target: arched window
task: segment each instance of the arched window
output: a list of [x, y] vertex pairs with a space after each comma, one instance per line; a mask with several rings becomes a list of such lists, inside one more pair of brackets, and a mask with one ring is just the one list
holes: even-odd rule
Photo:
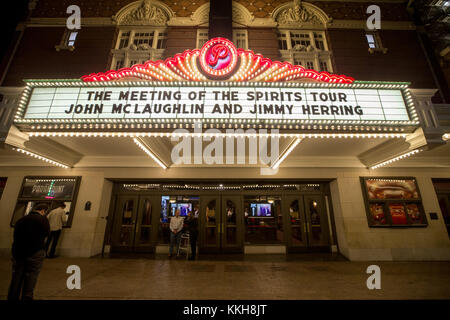
[[296, 65], [301, 65], [306, 68], [315, 70], [332, 72], [331, 55], [327, 42], [326, 33], [327, 25], [330, 19], [320, 8], [305, 2], [294, 0], [294, 1], [284, 4], [275, 9], [272, 16], [278, 27], [278, 34], [277, 34], [280, 53], [283, 61], [288, 61]]
[[121, 68], [143, 63], [149, 60], [158, 60], [162, 58], [166, 45], [167, 35], [166, 30], [167, 22], [173, 15], [172, 11], [165, 5], [157, 1], [147, 0], [140, 0], [132, 3], [122, 8], [113, 18], [118, 26], [118, 34], [114, 48], [112, 50], [112, 61], [111, 68], [116, 70]]

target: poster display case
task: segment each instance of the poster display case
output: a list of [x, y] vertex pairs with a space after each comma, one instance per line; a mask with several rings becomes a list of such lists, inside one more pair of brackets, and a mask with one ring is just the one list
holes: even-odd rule
[[424, 227], [428, 225], [422, 204], [422, 201], [415, 177], [404, 177], [400, 178], [394, 177], [360, 177], [365, 203], [369, 227]]
[[49, 209], [46, 214], [58, 207], [61, 203], [65, 203], [66, 221], [64, 227], [71, 227], [72, 223], [76, 200], [81, 179], [81, 177], [49, 177], [47, 176], [35, 177], [28, 176], [24, 178], [15, 209], [10, 224], [13, 227], [20, 218], [30, 213], [33, 207], [34, 206], [39, 203], [44, 203], [48, 205]]

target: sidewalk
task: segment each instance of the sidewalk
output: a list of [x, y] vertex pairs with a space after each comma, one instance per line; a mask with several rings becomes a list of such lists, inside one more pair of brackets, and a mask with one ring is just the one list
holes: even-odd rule
[[[168, 259], [165, 255], [154, 258], [58, 258], [45, 261], [35, 292], [35, 299], [228, 299], [249, 299], [253, 300], [266, 299], [450, 299], [450, 262], [377, 262], [319, 261], [322, 259], [288, 259], [281, 257], [265, 257], [259, 259], [209, 258], [198, 261], [187, 261], [183, 259]], [[10, 279], [11, 264], [7, 257], [0, 257], [0, 299], [5, 299]], [[366, 286], [367, 277], [366, 267], [373, 264], [379, 265], [381, 269], [381, 290], [368, 290]], [[81, 269], [81, 290], [70, 290], [66, 288], [66, 281], [69, 275], [65, 269], [70, 265], [78, 265]]]

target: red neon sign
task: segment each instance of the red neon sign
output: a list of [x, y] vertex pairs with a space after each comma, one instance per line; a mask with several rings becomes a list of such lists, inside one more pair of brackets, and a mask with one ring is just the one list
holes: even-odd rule
[[320, 82], [333, 83], [352, 83], [354, 78], [343, 75], [334, 75], [327, 72], [319, 72], [286, 62], [273, 61], [249, 50], [237, 49], [230, 40], [223, 38], [214, 38], [205, 43], [201, 49], [188, 50], [164, 61], [148, 61], [143, 64], [138, 64], [131, 67], [108, 71], [103, 73], [93, 73], [82, 77], [82, 81], [89, 82], [126, 80], [173, 81], [207, 81], [217, 79], [240, 82], [244, 81], [275, 82], [295, 81], [301, 79], [309, 79]]

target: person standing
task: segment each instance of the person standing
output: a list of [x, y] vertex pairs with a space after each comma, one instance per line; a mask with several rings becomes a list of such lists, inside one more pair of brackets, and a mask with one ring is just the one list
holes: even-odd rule
[[173, 249], [174, 242], [176, 241], [176, 249], [177, 255], [178, 257], [180, 243], [181, 241], [181, 232], [183, 228], [184, 222], [184, 218], [180, 217], [180, 210], [176, 208], [175, 214], [176, 215], [171, 218], [169, 227], [171, 232], [170, 235], [170, 242], [169, 257], [172, 257]]
[[188, 260], [195, 260], [196, 254], [196, 250], [198, 235], [198, 218], [191, 212], [189, 212], [187, 217], [186, 222], [188, 229], [191, 248], [191, 255]]
[[[54, 258], [57, 244], [62, 231], [62, 227], [66, 222], [66, 215], [65, 210], [66, 206], [62, 201], [58, 207], [54, 209], [48, 214], [47, 218], [49, 222], [50, 226], [50, 235], [47, 239], [45, 250], [46, 250], [46, 256], [49, 258]], [[52, 243], [51, 248], [49, 253], [48, 251], [49, 247], [51, 242]]]
[[50, 228], [48, 220], [44, 216], [49, 207], [45, 204], [37, 204], [29, 214], [19, 219], [16, 223], [14, 229], [14, 238], [12, 246], [12, 277], [8, 292], [8, 300], [32, 300], [35, 286], [45, 258], [45, 249], [44, 242], [45, 238], [49, 236], [50, 232]]

